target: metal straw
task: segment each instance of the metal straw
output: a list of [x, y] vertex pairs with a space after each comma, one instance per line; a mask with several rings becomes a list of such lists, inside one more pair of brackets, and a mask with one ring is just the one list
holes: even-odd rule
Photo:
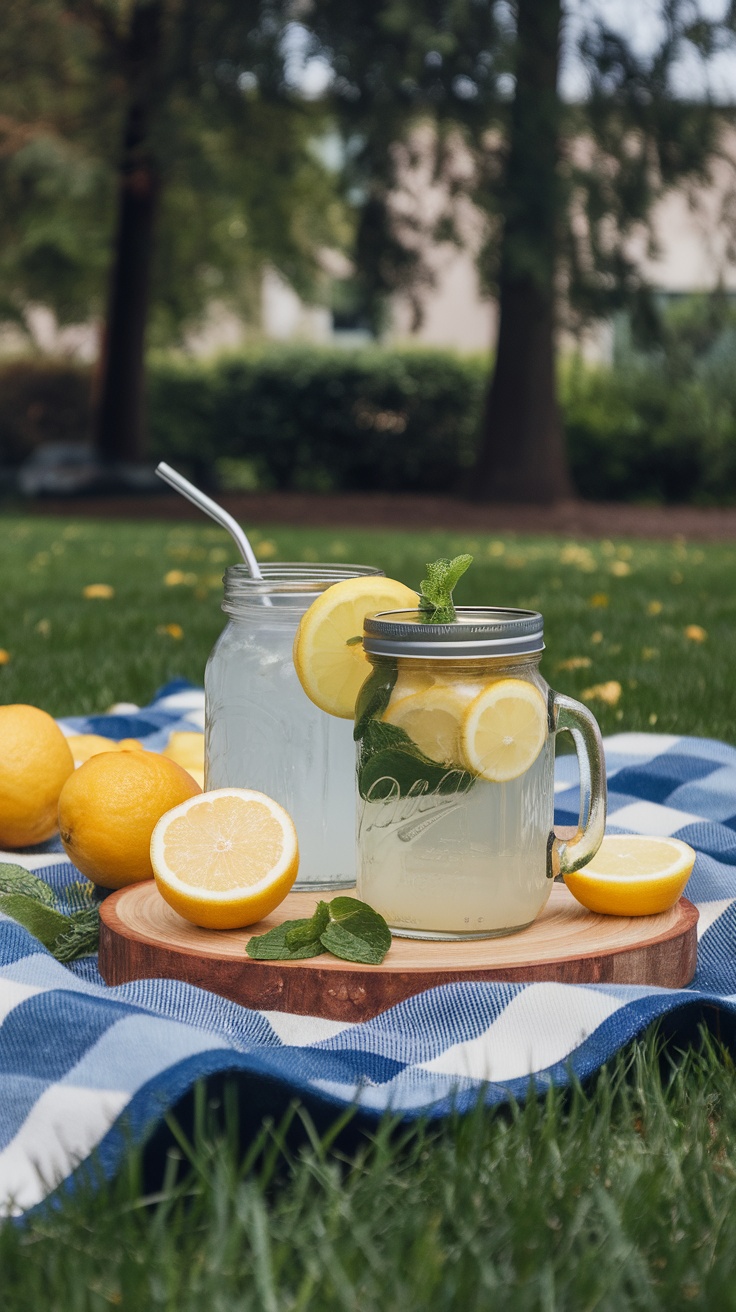
[[262, 580], [262, 574], [252, 547], [246, 534], [233, 516], [166, 463], [161, 461], [156, 468], [156, 474], [226, 530], [234, 540], [248, 568], [252, 578]]

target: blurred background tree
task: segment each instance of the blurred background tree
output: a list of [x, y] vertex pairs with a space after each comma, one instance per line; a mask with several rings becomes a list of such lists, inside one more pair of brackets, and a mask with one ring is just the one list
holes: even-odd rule
[[[469, 197], [486, 217], [486, 238], [478, 257], [485, 284], [499, 299], [499, 327], [494, 366], [484, 412], [479, 458], [466, 489], [479, 498], [545, 502], [572, 494], [557, 396], [556, 339], [563, 324], [577, 328], [626, 306], [639, 326], [653, 326], [655, 313], [630, 245], [633, 232], [651, 233], [651, 213], [664, 192], [689, 180], [706, 180], [710, 163], [718, 154], [726, 107], [682, 94], [676, 78], [688, 56], [703, 63], [734, 38], [735, 8], [729, 5], [718, 19], [706, 18], [696, 0], [661, 0], [657, 25], [645, 51], [593, 10], [577, 10], [577, 31], [566, 32], [572, 8], [558, 0], [428, 0], [352, 0], [314, 0], [308, 17], [318, 49], [334, 71], [328, 97], [345, 138], [346, 173], [359, 214], [355, 261], [375, 320], [388, 291], [425, 286], [431, 278], [418, 237], [422, 218], [395, 211], [396, 174], [418, 148], [420, 124], [431, 123], [434, 135], [434, 179], [444, 184], [447, 206], [434, 230], [461, 239], [453, 220], [454, 202]], [[576, 104], [563, 102], [560, 92], [560, 58], [564, 40], [574, 43], [587, 79], [587, 92]], [[457, 142], [462, 142], [472, 164], [465, 172], [457, 169]]]
[[142, 457], [145, 344], [169, 342], [215, 299], [248, 312], [258, 295], [263, 266], [271, 263], [306, 298], [320, 278], [318, 248], [341, 241], [345, 219], [331, 176], [312, 145], [324, 129], [324, 111], [301, 96], [288, 81], [284, 40], [287, 21], [277, 2], [250, 0], [8, 0], [0, 33], [0, 289], [1, 317], [22, 323], [34, 301], [52, 307], [61, 323], [99, 315], [105, 324], [96, 384], [96, 449], [106, 460], [133, 462]]

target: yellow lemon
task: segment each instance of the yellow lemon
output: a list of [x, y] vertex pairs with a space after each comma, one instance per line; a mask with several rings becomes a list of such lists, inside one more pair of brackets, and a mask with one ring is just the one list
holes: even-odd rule
[[64, 784], [74, 770], [74, 759], [65, 737], [52, 717], [41, 709], [25, 704], [0, 705], [0, 847], [25, 847], [45, 841], [56, 832], [58, 800]]
[[331, 586], [315, 600], [302, 617], [294, 642], [293, 657], [297, 675], [306, 694], [320, 709], [342, 718], [353, 718], [358, 693], [371, 668], [362, 648], [363, 621], [367, 614], [385, 610], [417, 609], [418, 594], [396, 580], [372, 576], [346, 579]]
[[76, 734], [68, 737], [67, 742], [72, 754], [76, 766], [80, 765], [93, 756], [105, 752], [115, 750], [116, 744], [114, 740], [95, 734]]
[[581, 870], [565, 875], [565, 883], [575, 898], [590, 910], [598, 913], [625, 916], [653, 915], [668, 909], [677, 903], [691, 874], [696, 854], [689, 845], [675, 838], [637, 835], [611, 835], [605, 837], [596, 856]]
[[390, 704], [383, 716], [384, 721], [402, 729], [413, 741], [423, 754], [437, 763], [444, 764], [457, 763], [463, 760], [461, 741], [463, 718], [470, 698], [462, 696], [458, 689], [448, 686], [436, 685], [425, 689]]
[[490, 782], [506, 782], [518, 777], [531, 767], [542, 749], [547, 735], [547, 707], [542, 693], [531, 683], [515, 678], [502, 678], [488, 684], [469, 704], [462, 725], [462, 745], [464, 758], [469, 768]]
[[171, 734], [163, 755], [175, 761], [187, 770], [204, 770], [204, 734], [197, 731], [176, 731]]
[[394, 704], [417, 693], [433, 687], [438, 680], [434, 673], [422, 668], [413, 669], [414, 662], [403, 660], [399, 662], [397, 679], [391, 691], [389, 705]]
[[94, 756], [106, 752], [121, 750], [143, 750], [142, 745], [137, 739], [126, 739], [118, 741], [97, 734], [82, 734], [68, 736], [67, 741], [74, 759], [75, 765], [80, 765]]
[[59, 828], [64, 847], [74, 865], [95, 884], [112, 889], [153, 877], [150, 858], [150, 840], [155, 825], [165, 812], [201, 791], [199, 786], [180, 765], [156, 753], [137, 749], [121, 750], [95, 755], [77, 769], [67, 780], [59, 798]]
[[299, 859], [296, 831], [290, 816], [279, 804], [258, 791], [227, 787], [206, 793], [178, 805], [161, 818], [153, 832], [150, 849], [156, 883], [165, 901], [185, 919], [204, 928], [222, 929], [239, 928], [260, 921], [285, 899], [297, 875]]

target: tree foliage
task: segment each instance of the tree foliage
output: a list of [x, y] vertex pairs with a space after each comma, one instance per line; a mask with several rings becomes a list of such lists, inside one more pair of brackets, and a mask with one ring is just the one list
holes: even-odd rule
[[500, 300], [500, 330], [485, 420], [485, 440], [473, 485], [482, 495], [544, 500], [569, 492], [555, 393], [554, 340], [562, 321], [575, 328], [625, 305], [639, 323], [652, 325], [653, 305], [631, 246], [634, 234], [653, 247], [652, 217], [657, 201], [672, 187], [704, 181], [719, 150], [724, 108], [678, 91], [677, 77], [685, 59], [702, 62], [733, 41], [735, 17], [731, 5], [719, 20], [705, 17], [697, 0], [660, 0], [660, 30], [644, 52], [608, 18], [612, 6], [590, 12], [572, 41], [587, 81], [587, 93], [575, 104], [562, 102], [558, 82], [559, 51], [566, 39], [570, 8], [559, 0], [365, 0], [343, 7], [334, 0], [314, 0], [310, 18], [316, 39], [334, 69], [331, 100], [345, 134], [352, 190], [360, 211], [356, 250], [366, 295], [374, 304], [393, 291], [420, 293], [432, 276], [423, 252], [430, 232], [423, 213], [396, 209], [395, 198], [427, 121], [433, 146], [432, 178], [442, 186], [446, 204], [434, 225], [434, 235], [461, 237], [453, 219], [459, 201], [468, 198], [485, 218], [485, 237], [477, 256], [483, 282]]
[[[278, 5], [251, 0], [162, 0], [162, 55], [150, 93], [151, 119], [148, 147], [162, 178], [152, 270], [150, 344], [171, 342], [216, 299], [247, 313], [253, 312], [259, 272], [270, 263], [306, 297], [315, 295], [321, 275], [317, 255], [320, 245], [344, 240], [346, 218], [331, 176], [311, 144], [326, 129], [323, 109], [299, 96], [287, 80], [282, 40], [286, 20]], [[149, 0], [6, 0], [0, 34], [0, 318], [23, 323], [29, 304], [40, 302], [53, 308], [62, 323], [104, 314], [116, 219], [116, 176], [134, 75], [128, 46], [133, 16]]]

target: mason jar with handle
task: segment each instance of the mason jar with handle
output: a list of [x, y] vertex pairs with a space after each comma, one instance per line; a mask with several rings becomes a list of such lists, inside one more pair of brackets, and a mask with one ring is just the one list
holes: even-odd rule
[[305, 695], [296, 673], [291, 653], [300, 619], [315, 598], [340, 580], [368, 575], [382, 576], [383, 571], [360, 565], [273, 563], [262, 564], [262, 579], [253, 578], [245, 564], [227, 568], [223, 604], [229, 619], [208, 660], [205, 675], [205, 788], [240, 787], [260, 790], [280, 803], [289, 813], [296, 827], [301, 859], [295, 889], [331, 890], [355, 884], [355, 837], [354, 752], [351, 722], [326, 714]]
[[[602, 743], [597, 723], [586, 706], [550, 689], [538, 670], [543, 643], [543, 618], [537, 611], [487, 608], [458, 608], [456, 623], [431, 623], [421, 611], [393, 611], [365, 618], [364, 649], [373, 668], [359, 696], [356, 712], [358, 811], [358, 896], [382, 914], [395, 935], [431, 939], [467, 939], [499, 936], [519, 931], [533, 922], [548, 901], [554, 877], [587, 864], [601, 844], [606, 820], [606, 782]], [[555, 738], [562, 731], [571, 733], [580, 764], [581, 804], [577, 834], [564, 841], [553, 830]]]

